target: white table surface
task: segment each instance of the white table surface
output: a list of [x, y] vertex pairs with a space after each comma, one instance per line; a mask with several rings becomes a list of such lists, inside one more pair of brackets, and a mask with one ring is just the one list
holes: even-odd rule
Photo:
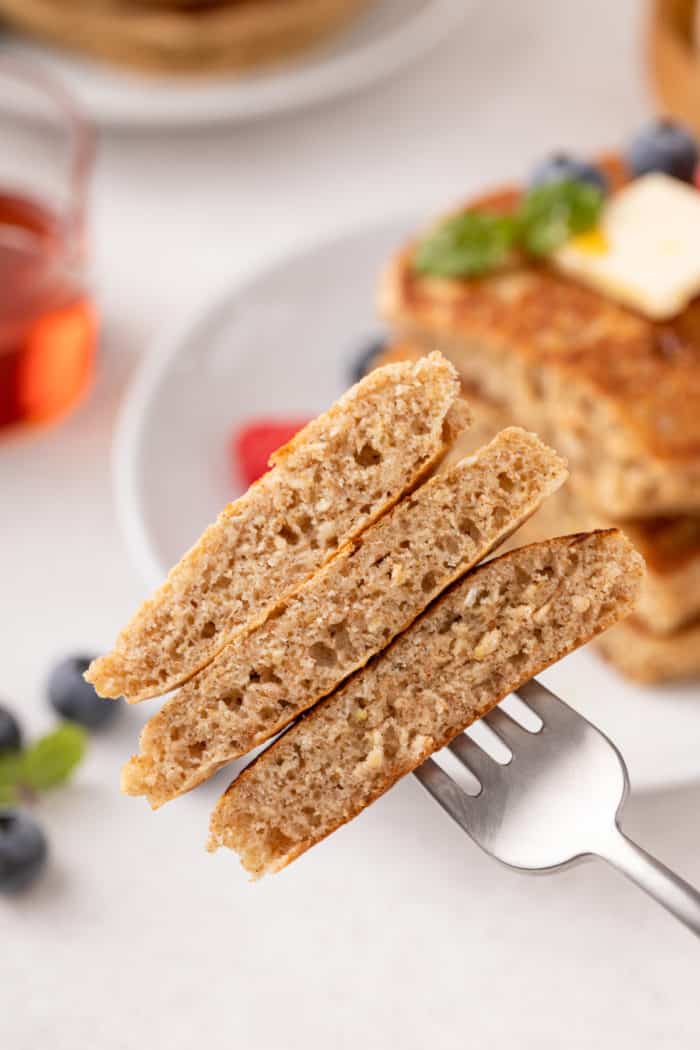
[[[592, 863], [554, 878], [529, 879], [499, 868], [472, 846], [409, 779], [357, 821], [279, 876], [250, 886], [232, 855], [203, 853], [208, 811], [225, 779], [152, 815], [143, 802], [119, 796], [117, 774], [154, 702], [124, 711], [120, 726], [95, 741], [74, 783], [40, 802], [40, 815], [52, 839], [52, 867], [34, 892], [14, 901], [0, 900], [0, 1049], [5, 1050], [230, 1050], [262, 1050], [519, 1048], [523, 1050], [692, 1050], [700, 1037], [698, 942], [613, 872]], [[50, 723], [41, 688], [52, 659], [70, 650], [106, 647], [143, 592], [114, 523], [108, 456], [112, 426], [130, 368], [169, 316], [300, 243], [394, 213], [436, 209], [490, 179], [519, 173], [554, 144], [593, 148], [624, 140], [649, 107], [640, 72], [639, 5], [635, 0], [539, 0], [527, 4], [488, 0], [452, 41], [408, 74], [371, 93], [282, 121], [200, 133], [109, 137], [101, 143], [92, 210], [97, 284], [105, 318], [102, 360], [94, 394], [70, 421], [40, 439], [0, 446], [0, 599], [3, 655], [0, 694], [24, 710], [27, 726], [36, 732]], [[700, 883], [700, 786], [630, 801], [626, 828], [686, 876]]]

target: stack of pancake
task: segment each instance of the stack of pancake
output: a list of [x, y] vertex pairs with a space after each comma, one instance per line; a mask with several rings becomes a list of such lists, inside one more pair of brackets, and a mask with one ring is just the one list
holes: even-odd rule
[[[636, 601], [643, 567], [629, 540], [616, 529], [547, 540], [474, 567], [554, 494], [568, 475], [562, 459], [534, 435], [509, 427], [472, 455], [460, 458], [453, 444], [470, 419], [455, 369], [437, 353], [420, 360], [375, 370], [273, 456], [274, 467], [220, 515], [122, 631], [112, 652], [94, 662], [87, 676], [102, 695], [136, 701], [176, 690], [143, 729], [139, 752], [124, 768], [122, 784], [126, 793], [146, 796], [155, 809], [198, 785], [219, 768], [287, 730], [232, 783], [212, 814], [210, 846], [235, 848], [253, 876], [276, 871], [351, 818], [525, 680], [627, 615]], [[452, 463], [435, 473], [447, 452]]]
[[[421, 276], [412, 265], [414, 246], [410, 244], [393, 259], [381, 283], [380, 308], [397, 338], [391, 357], [414, 357], [428, 349], [439, 349], [456, 365], [484, 439], [513, 422], [534, 430], [568, 458], [572, 479], [519, 534], [519, 541], [614, 523], [624, 529], [647, 561], [648, 574], [635, 615], [599, 641], [609, 660], [631, 678], [648, 683], [700, 675], [700, 300], [669, 321], [654, 322], [544, 266], [525, 262], [473, 281]], [[508, 189], [487, 199], [507, 202], [517, 195]]]
[[131, 68], [155, 74], [202, 74], [251, 69], [290, 57], [325, 40], [369, 4], [370, 0], [0, 0], [0, 20], [52, 43]]

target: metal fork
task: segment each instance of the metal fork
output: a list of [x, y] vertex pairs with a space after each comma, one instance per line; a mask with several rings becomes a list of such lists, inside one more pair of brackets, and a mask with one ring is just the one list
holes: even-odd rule
[[512, 753], [510, 761], [501, 765], [467, 735], [459, 734], [448, 746], [454, 755], [478, 780], [482, 788], [477, 796], [469, 795], [431, 758], [414, 772], [428, 792], [485, 852], [512, 868], [537, 873], [554, 872], [595, 854], [617, 868], [700, 937], [700, 893], [631, 840], [620, 830], [619, 819], [629, 786], [626, 764], [614, 744], [600, 731], [533, 678], [515, 693], [534, 711], [542, 724], [538, 731], [527, 730], [498, 707], [483, 719]]

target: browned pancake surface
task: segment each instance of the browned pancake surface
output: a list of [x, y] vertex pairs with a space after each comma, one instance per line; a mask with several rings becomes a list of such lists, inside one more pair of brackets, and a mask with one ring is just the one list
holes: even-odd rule
[[[418, 274], [413, 267], [415, 244], [408, 246], [395, 262], [390, 275], [390, 294], [401, 318], [421, 331], [451, 335], [456, 339], [497, 340], [535, 364], [554, 365], [588, 383], [591, 390], [609, 398], [649, 452], [662, 459], [691, 459], [700, 455], [700, 298], [674, 319], [658, 324], [545, 267], [526, 263], [477, 279], [451, 280]], [[512, 211], [519, 199], [519, 189], [507, 187], [466, 204], [463, 211], [479, 206]], [[625, 179], [618, 161], [608, 159], [604, 164], [616, 185]]]

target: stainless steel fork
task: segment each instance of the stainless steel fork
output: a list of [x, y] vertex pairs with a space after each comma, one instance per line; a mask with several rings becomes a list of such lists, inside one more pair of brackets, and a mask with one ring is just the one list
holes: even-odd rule
[[414, 772], [423, 786], [484, 851], [510, 867], [529, 872], [553, 872], [595, 854], [617, 868], [700, 937], [700, 893], [632, 841], [620, 829], [619, 818], [630, 785], [624, 760], [609, 738], [533, 678], [515, 693], [535, 713], [541, 724], [535, 732], [524, 728], [498, 707], [483, 719], [510, 751], [511, 757], [507, 764], [496, 761], [471, 738], [461, 733], [448, 747], [482, 785], [477, 796], [469, 795], [431, 758]]

